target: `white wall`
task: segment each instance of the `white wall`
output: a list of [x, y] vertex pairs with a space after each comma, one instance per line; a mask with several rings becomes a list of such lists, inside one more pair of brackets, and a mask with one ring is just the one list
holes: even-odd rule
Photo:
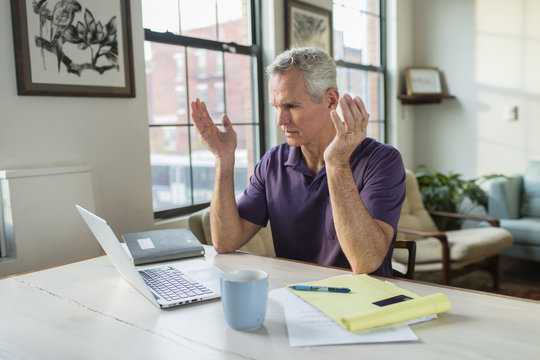
[[147, 124], [147, 110], [145, 84], [142, 19], [139, 1], [131, 1], [131, 17], [133, 32], [136, 98], [99, 98], [79, 97], [17, 96], [10, 2], [0, 0], [0, 102], [1, 106], [0, 125], [0, 169], [18, 169], [81, 165], [89, 165], [93, 170], [93, 189], [97, 213], [107, 219], [118, 234], [148, 229], [154, 227], [149, 156], [149, 138]]
[[396, 96], [404, 91], [404, 78], [401, 70], [414, 63], [413, 13], [412, 8], [412, 0], [387, 0], [387, 95], [387, 122], [388, 126], [386, 142], [396, 147], [401, 153], [405, 167], [412, 169], [416, 166], [415, 160], [414, 107], [402, 105]]
[[0, 229], [6, 236], [6, 247], [1, 250], [9, 256], [0, 259], [0, 277], [18, 273], [25, 272], [98, 256], [103, 254], [102, 249], [92, 235], [88, 233], [87, 228], [78, 212], [74, 210], [74, 204], [78, 204], [91, 211], [95, 211], [92, 181], [92, 174], [88, 166], [73, 166], [69, 167], [0, 171]]
[[118, 232], [147, 228], [153, 225], [147, 118], [142, 21], [139, 1], [131, 1], [131, 12], [136, 93], [136, 98], [99, 98], [79, 97], [17, 96], [10, 4], [4, 0], [0, 4], [0, 69], [0, 100], [2, 104], [0, 127], [0, 169], [13, 169], [86, 164], [93, 169], [94, 192], [96, 199], [96, 211], [107, 219]]
[[[540, 133], [540, 71], [538, 66], [540, 55], [540, 0], [412, 0], [414, 46], [414, 65], [429, 65], [439, 67], [443, 72], [450, 93], [456, 96], [457, 100], [444, 100], [442, 104], [414, 106], [415, 163], [428, 165], [442, 171], [455, 171], [469, 177], [496, 172], [511, 173], [524, 171], [528, 159], [540, 158], [540, 142], [536, 139]], [[504, 107], [516, 104], [519, 108], [519, 120], [512, 123], [504, 119]]]

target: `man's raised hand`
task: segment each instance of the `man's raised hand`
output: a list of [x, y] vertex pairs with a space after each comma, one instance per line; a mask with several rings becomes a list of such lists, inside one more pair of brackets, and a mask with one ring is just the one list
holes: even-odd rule
[[331, 118], [334, 124], [336, 131], [336, 135], [333, 141], [326, 149], [324, 154], [325, 162], [327, 165], [348, 165], [351, 154], [356, 148], [367, 136], [367, 124], [370, 116], [366, 109], [364, 104], [358, 96], [353, 99], [350, 95], [346, 94], [339, 99], [339, 104], [343, 118], [340, 118], [335, 110], [331, 112]]
[[232, 155], [234, 158], [234, 153], [237, 146], [237, 135], [233, 128], [230, 120], [225, 113], [222, 117], [222, 124], [225, 131], [220, 131], [208, 113], [205, 103], [197, 99], [191, 103], [191, 117], [197, 131], [202, 142], [216, 157], [221, 158]]

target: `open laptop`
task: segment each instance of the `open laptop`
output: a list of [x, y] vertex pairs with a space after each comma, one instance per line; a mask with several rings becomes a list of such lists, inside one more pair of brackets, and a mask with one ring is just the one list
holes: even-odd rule
[[131, 260], [111, 228], [106, 221], [76, 204], [76, 207], [105, 252], [123, 278], [155, 305], [161, 308], [166, 308], [220, 297], [220, 287], [219, 280], [221, 271], [202, 259], [192, 259], [176, 261], [171, 265], [147, 266], [138, 268], [134, 266]]

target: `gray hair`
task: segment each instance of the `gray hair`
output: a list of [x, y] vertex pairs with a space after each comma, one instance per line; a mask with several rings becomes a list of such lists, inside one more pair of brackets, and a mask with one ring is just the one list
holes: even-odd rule
[[301, 47], [299, 48], [292, 48], [278, 55], [274, 61], [266, 67], [266, 73], [269, 78], [275, 74], [283, 74], [295, 67], [299, 69], [303, 73], [305, 82], [305, 90], [317, 104], [321, 102], [326, 91], [331, 88], [337, 89], [337, 74], [335, 62], [327, 53], [320, 49], [309, 47]]

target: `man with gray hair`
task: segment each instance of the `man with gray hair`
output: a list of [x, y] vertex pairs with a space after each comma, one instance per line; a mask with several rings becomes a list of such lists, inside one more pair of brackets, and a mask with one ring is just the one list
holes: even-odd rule
[[[217, 252], [222, 253], [236, 250], [245, 244], [270, 220], [276, 256], [327, 265], [349, 268], [356, 274], [363, 273], [392, 276], [391, 259], [401, 207], [405, 196], [405, 174], [401, 156], [396, 149], [367, 137], [366, 132], [369, 115], [361, 99], [346, 94], [339, 98], [336, 79], [336, 66], [332, 58], [322, 50], [311, 48], [293, 48], [282, 53], [268, 67], [270, 104], [274, 107], [277, 121], [288, 141], [269, 150], [257, 164], [247, 189], [237, 202], [234, 196], [234, 155], [237, 143], [236, 134], [227, 115], [223, 115], [222, 122], [225, 131], [220, 131], [209, 116], [205, 104], [198, 99], [191, 103], [191, 115], [201, 140], [216, 157], [216, 175], [210, 214], [212, 240]], [[336, 112], [339, 105], [341, 116]]]

